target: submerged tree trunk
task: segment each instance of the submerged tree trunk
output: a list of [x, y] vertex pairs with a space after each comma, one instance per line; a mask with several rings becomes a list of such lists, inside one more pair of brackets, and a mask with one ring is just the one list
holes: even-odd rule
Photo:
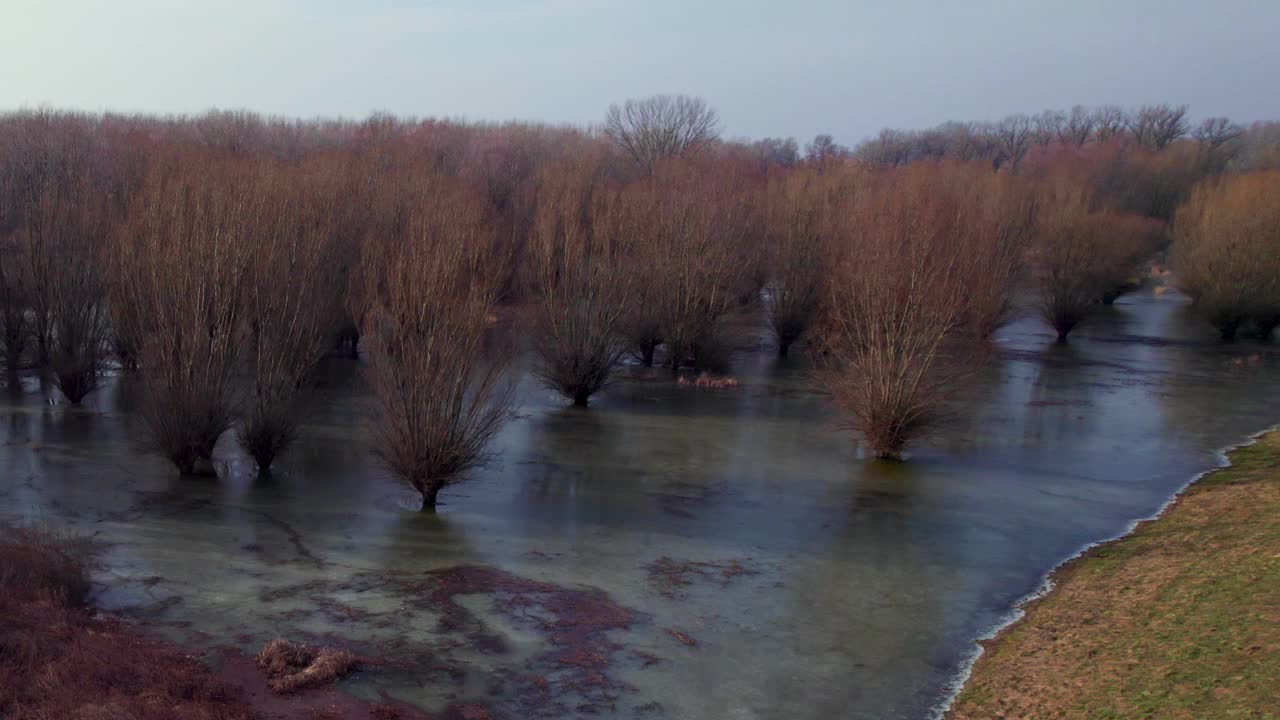
[[429, 481], [419, 488], [422, 495], [422, 505], [420, 509], [421, 512], [435, 512], [437, 505], [437, 497], [443, 485], [434, 481]]
[[648, 367], [652, 367], [654, 363], [654, 359], [657, 343], [658, 342], [646, 342], [641, 345], [641, 361], [643, 366]]

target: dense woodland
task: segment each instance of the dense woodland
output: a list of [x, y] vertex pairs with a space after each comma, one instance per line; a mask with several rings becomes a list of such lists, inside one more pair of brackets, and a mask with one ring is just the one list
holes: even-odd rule
[[993, 335], [1019, 309], [1037, 312], [1062, 341], [1097, 308], [1136, 286], [1156, 258], [1170, 258], [1176, 282], [1226, 342], [1246, 333], [1266, 340], [1280, 321], [1280, 123], [1243, 128], [1217, 117], [1192, 126], [1185, 107], [1083, 108], [912, 132], [887, 131], [851, 149], [819, 135], [801, 152], [795, 140], [734, 141], [720, 138], [717, 114], [698, 98], [660, 96], [613, 106], [598, 129], [374, 117], [361, 121], [291, 121], [232, 111], [169, 118], [34, 111], [0, 115], [0, 348], [9, 375], [37, 367], [69, 403], [81, 403], [110, 373], [141, 373], [151, 444], [183, 473], [210, 472], [213, 446], [228, 430], [266, 472], [295, 435], [295, 406], [317, 361], [336, 348], [366, 360], [380, 457], [433, 507], [439, 491], [484, 461], [489, 441], [512, 414], [514, 358], [527, 349], [538, 380], [582, 407], [628, 363], [683, 371], [723, 373], [740, 336], [753, 320], [768, 324], [779, 354], [808, 353], [814, 381], [876, 457], [894, 458], [937, 423], [950, 392], [988, 357]]

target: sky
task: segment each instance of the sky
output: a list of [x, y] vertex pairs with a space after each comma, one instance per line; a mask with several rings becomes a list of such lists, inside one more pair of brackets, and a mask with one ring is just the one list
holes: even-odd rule
[[363, 0], [0, 0], [0, 109], [44, 107], [164, 113], [243, 108], [278, 115], [362, 117], [377, 110], [415, 116], [584, 124], [600, 122], [610, 103], [660, 93], [700, 95], [718, 110], [727, 137], [810, 137], [825, 132], [850, 145], [885, 128], [923, 128], [948, 120], [995, 120], [1011, 113], [1084, 105], [1189, 104], [1193, 118], [1224, 115], [1241, 122], [1280, 118], [1280, 0], [843, 0]]

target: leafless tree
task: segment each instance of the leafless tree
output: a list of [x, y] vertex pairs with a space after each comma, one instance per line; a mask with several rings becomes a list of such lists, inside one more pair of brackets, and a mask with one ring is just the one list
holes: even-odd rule
[[1075, 105], [1066, 117], [1059, 131], [1059, 140], [1064, 143], [1076, 147], [1083, 147], [1094, 134], [1096, 123], [1096, 118], [1089, 110], [1080, 105]]
[[604, 176], [605, 168], [599, 156], [593, 155], [549, 166], [539, 176], [536, 213], [527, 260], [538, 300], [536, 352], [540, 358], [535, 373], [548, 386], [572, 400], [575, 406], [586, 406], [591, 396], [606, 386], [627, 349], [621, 331], [629, 304], [633, 301], [633, 278], [628, 268], [629, 242], [618, 192]]
[[700, 98], [678, 95], [657, 95], [645, 99], [625, 101], [621, 106], [614, 104], [609, 108], [605, 121], [605, 134], [619, 147], [646, 171], [651, 171], [655, 163], [664, 158], [690, 157], [702, 151], [717, 139], [719, 131], [718, 114]]
[[1216, 328], [1225, 342], [1232, 341], [1245, 320], [1253, 320], [1259, 335], [1268, 338], [1280, 319], [1280, 171], [1264, 171], [1208, 179], [1198, 185], [1176, 216], [1173, 255], [1180, 285], [1195, 301], [1196, 306]]
[[828, 134], [819, 134], [806, 146], [805, 159], [820, 168], [824, 168], [829, 164], [842, 159], [848, 155], [848, 149], [835, 142], [832, 136]]
[[1058, 111], [1046, 110], [1032, 117], [1032, 137], [1034, 142], [1041, 146], [1047, 146], [1059, 140], [1067, 122], [1067, 116]]
[[643, 339], [637, 332], [656, 333], [667, 347], [669, 365], [675, 373], [685, 364], [721, 370], [728, 355], [727, 321], [759, 278], [753, 254], [741, 252], [759, 239], [762, 221], [757, 193], [744, 178], [727, 167], [715, 169], [678, 162], [661, 164], [650, 179], [630, 186], [624, 194], [626, 222], [632, 229], [634, 265], [643, 268], [641, 277], [650, 283], [649, 291], [639, 293], [629, 325], [633, 339]]
[[32, 192], [17, 236], [26, 260], [24, 270], [35, 284], [30, 299], [42, 349], [43, 365], [69, 401], [78, 405], [98, 384], [101, 366], [107, 351], [108, 320], [104, 281], [99, 260], [103, 242], [114, 227], [109, 200], [86, 165], [62, 174], [48, 176]]
[[800, 160], [799, 146], [794, 138], [765, 138], [755, 142], [751, 146], [763, 166], [767, 169], [774, 166], [786, 168], [792, 167], [798, 164]]
[[1226, 168], [1241, 150], [1241, 139], [1244, 133], [1243, 128], [1224, 117], [1208, 118], [1195, 128], [1191, 136], [1199, 143], [1208, 170], [1212, 172], [1220, 172]]
[[1007, 168], [1012, 172], [1016, 173], [1023, 159], [1029, 150], [1032, 140], [1032, 122], [1026, 115], [1012, 115], [997, 123], [992, 129], [993, 137], [996, 147], [997, 154], [996, 159], [997, 165], [1002, 168]]
[[158, 162], [132, 206], [125, 226], [107, 257], [112, 271], [112, 308], [136, 310], [112, 313], [116, 322], [126, 324], [129, 335], [139, 339], [139, 363], [145, 376], [143, 410], [154, 446], [184, 474], [212, 473], [211, 454], [220, 435], [233, 424], [240, 405], [234, 382], [244, 338], [244, 299], [252, 255], [251, 243], [272, 212], [268, 199], [251, 181], [251, 161], [234, 161], [204, 152], [185, 152]]
[[484, 198], [452, 179], [412, 172], [396, 195], [405, 205], [407, 219], [392, 235], [369, 235], [362, 254], [365, 291], [364, 333], [369, 339], [370, 372], [378, 403], [378, 451], [388, 467], [422, 494], [423, 510], [434, 510], [439, 492], [485, 461], [487, 445], [509, 417], [512, 395], [505, 373], [512, 357], [508, 345], [487, 330], [505, 273], [505, 261], [493, 235]]
[[28, 341], [30, 331], [28, 319], [31, 293], [30, 283], [22, 270], [24, 263], [17, 243], [0, 236], [0, 346], [3, 350], [6, 373], [11, 376], [17, 373], [21, 366], [22, 355]]
[[1185, 105], [1175, 106], [1163, 105], [1144, 105], [1129, 119], [1128, 128], [1134, 139], [1139, 145], [1150, 150], [1158, 151], [1163, 149], [1188, 133], [1189, 125], [1186, 117], [1188, 109]]
[[1100, 143], [1105, 143], [1120, 135], [1129, 126], [1129, 116], [1121, 107], [1113, 105], [1105, 105], [1095, 109], [1092, 113], [1094, 139]]
[[332, 168], [322, 165], [301, 170], [279, 163], [260, 161], [251, 170], [247, 181], [270, 205], [270, 211], [256, 228], [248, 251], [252, 253], [246, 289], [244, 314], [248, 329], [246, 363], [251, 386], [238, 438], [242, 448], [254, 458], [260, 472], [268, 472], [275, 459], [295, 438], [295, 396], [324, 351], [339, 317], [340, 279], [345, 268], [339, 260], [342, 247], [340, 194], [342, 179], [326, 172]]
[[959, 200], [931, 175], [931, 167], [911, 166], [886, 179], [875, 192], [860, 193], [855, 211], [846, 217], [850, 227], [826, 288], [821, 321], [814, 333], [821, 363], [817, 378], [878, 458], [898, 459], [906, 445], [939, 423], [948, 394], [970, 365], [959, 336], [966, 322], [969, 274], [963, 270], [967, 248], [953, 241]]
[[1091, 209], [1088, 189], [1064, 178], [1046, 183], [1042, 193], [1036, 241], [1033, 248], [1032, 264], [1039, 291], [1038, 305], [1042, 317], [1056, 330], [1059, 342], [1065, 341], [1069, 333], [1099, 306], [1112, 300], [1133, 282], [1138, 266], [1155, 252], [1162, 232], [1161, 223], [1150, 219]]
[[841, 203], [856, 192], [857, 180], [820, 174], [811, 169], [799, 169], [772, 179], [768, 193], [767, 264], [770, 280], [767, 288], [770, 326], [777, 342], [779, 356], [786, 356], [792, 344], [804, 334], [818, 311], [829, 269], [829, 261], [834, 235], [841, 226], [838, 219]]

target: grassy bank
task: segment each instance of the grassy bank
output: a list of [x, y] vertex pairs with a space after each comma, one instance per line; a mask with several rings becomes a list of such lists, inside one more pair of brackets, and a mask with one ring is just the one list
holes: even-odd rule
[[1161, 719], [1280, 718], [1280, 431], [1230, 454], [1231, 466], [1210, 474], [1187, 490], [1158, 520], [1143, 523], [1128, 537], [1091, 550], [1055, 574], [1056, 590], [1026, 607], [1026, 616], [990, 641], [948, 718], [954, 720], [1001, 718]]

